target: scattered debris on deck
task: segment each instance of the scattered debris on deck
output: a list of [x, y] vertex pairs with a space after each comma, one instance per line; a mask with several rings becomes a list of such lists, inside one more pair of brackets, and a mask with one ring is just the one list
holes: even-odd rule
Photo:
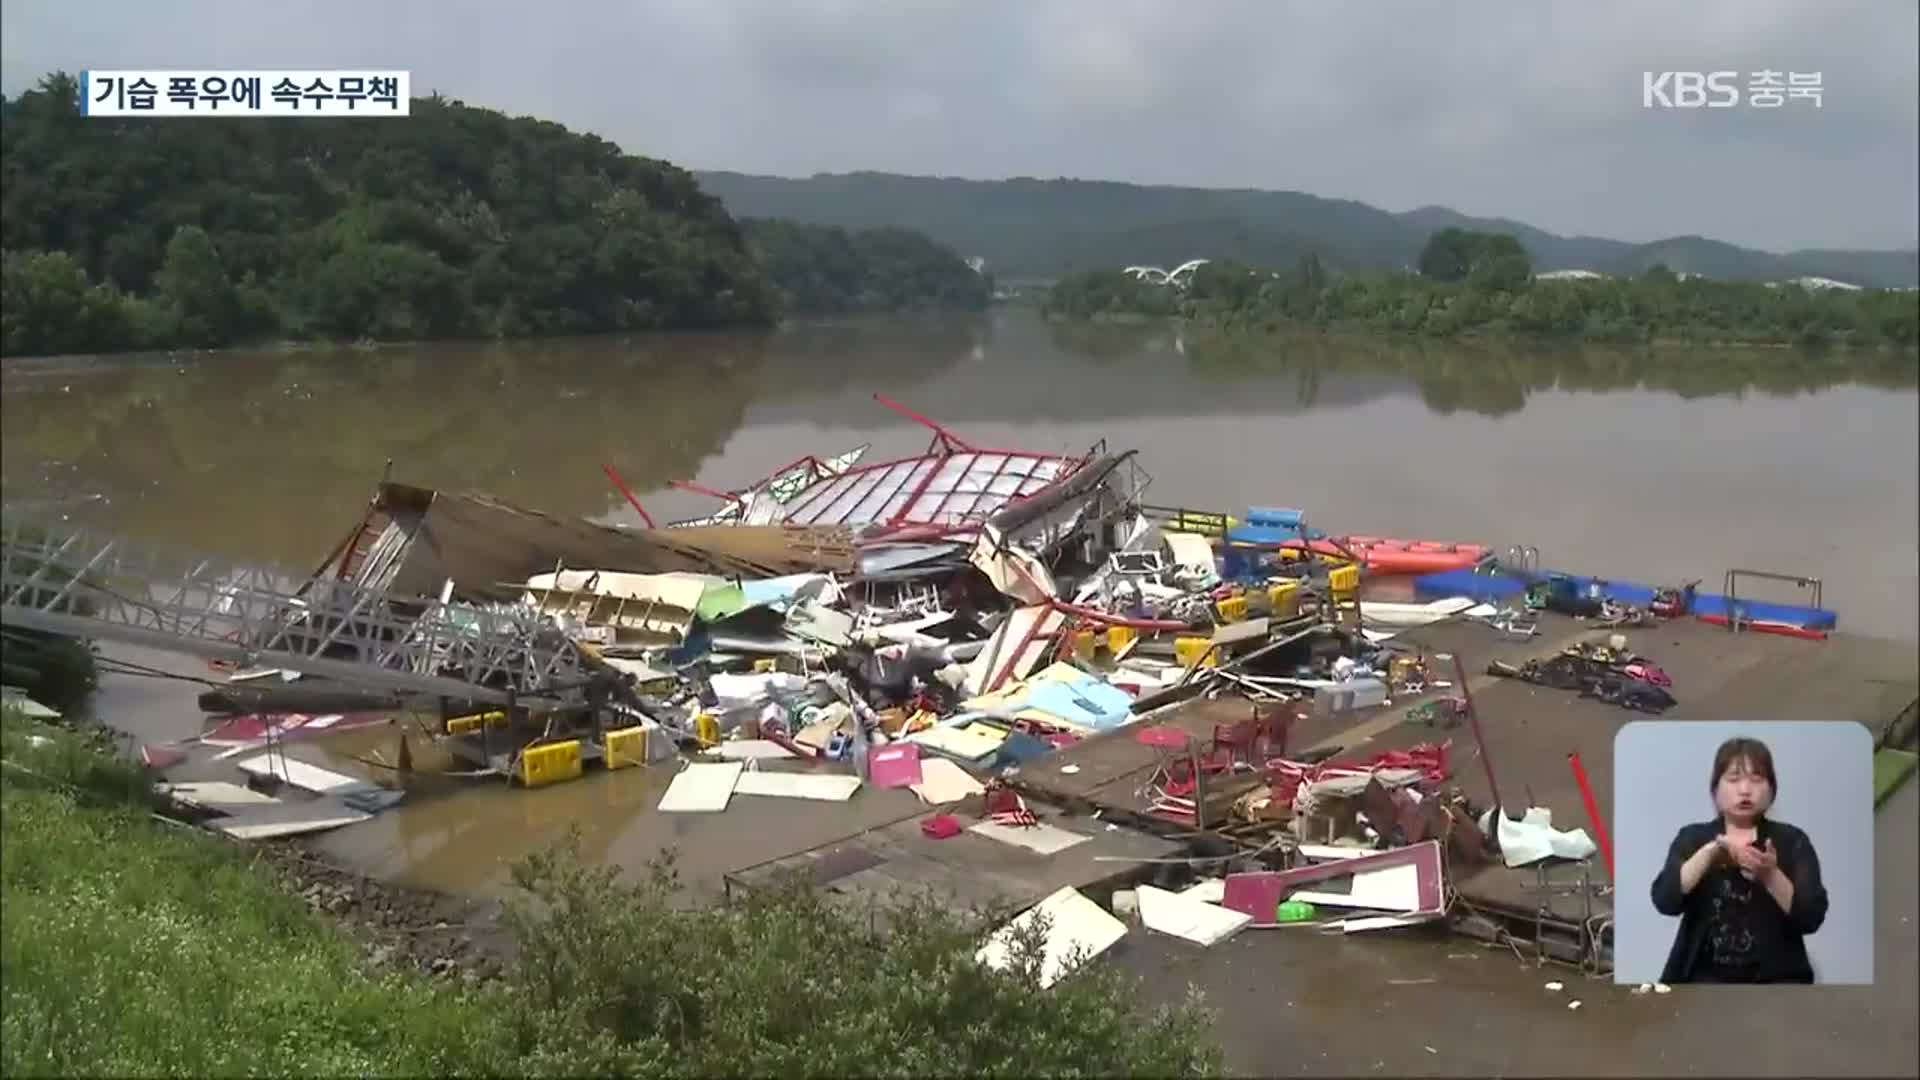
[[[1244, 932], [1314, 927], [1333, 934], [1388, 931], [1451, 920], [1466, 881], [1487, 868], [1579, 867], [1590, 952], [1602, 953], [1586, 866], [1605, 843], [1603, 822], [1567, 829], [1513, 777], [1503, 800], [1472, 695], [1486, 680], [1459, 657], [1406, 642], [1428, 628], [1466, 627], [1492, 648], [1527, 646], [1549, 618], [1601, 633], [1486, 672], [1654, 714], [1675, 704], [1673, 681], [1656, 661], [1628, 650], [1628, 633], [1701, 613], [1737, 629], [1833, 625], [1830, 611], [1749, 603], [1678, 587], [1653, 589], [1541, 571], [1532, 549], [1320, 533], [1298, 509], [1252, 508], [1237, 516], [1144, 503], [1148, 480], [1132, 454], [1097, 446], [1075, 456], [980, 448], [910, 411], [935, 434], [927, 454], [871, 464], [864, 447], [788, 465], [720, 499], [714, 514], [659, 529], [611, 466], [605, 472], [650, 527], [619, 529], [385, 480], [322, 567], [294, 592], [249, 608], [270, 586], [221, 585], [225, 637], [179, 637], [180, 647], [226, 664], [231, 682], [201, 699], [222, 714], [197, 741], [143, 749], [156, 769], [227, 758], [244, 781], [162, 783], [162, 792], [232, 837], [257, 840], [354, 825], [401, 801], [404, 791], [290, 756], [295, 745], [388, 725], [395, 752], [364, 761], [404, 780], [418, 750], [442, 748], [449, 772], [536, 787], [579, 778], [587, 768], [673, 770], [656, 810], [691, 816], [725, 814], [740, 798], [838, 804], [870, 788], [911, 790], [923, 813], [858, 839], [776, 861], [838, 889], [929, 884], [982, 889], [1050, 920], [1046, 980], [1060, 978], [1072, 946], [1097, 955], [1138, 927], [1213, 948]], [[57, 556], [9, 537], [6, 611], [58, 631], [84, 625], [38, 600], [25, 559]], [[1362, 598], [1373, 581], [1415, 575], [1417, 601]], [[1004, 960], [1003, 935], [981, 949], [989, 964]]]

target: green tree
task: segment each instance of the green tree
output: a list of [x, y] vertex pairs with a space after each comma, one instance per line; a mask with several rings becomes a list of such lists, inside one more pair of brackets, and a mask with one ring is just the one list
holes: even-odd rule
[[[1183, 304], [1171, 303], [1178, 291], [1142, 283], [1114, 269], [1077, 275], [1058, 281], [1047, 296], [1047, 310], [1057, 318], [1082, 319], [1122, 314], [1148, 318], [1173, 314], [1224, 326], [1269, 329], [1288, 323], [1358, 327], [1380, 332], [1438, 337], [1519, 333], [1621, 343], [1673, 340], [1721, 344], [1757, 343], [1914, 349], [1920, 312], [1910, 290], [1824, 290], [1689, 278], [1653, 271], [1636, 278], [1534, 280], [1524, 250], [1513, 238], [1455, 231], [1452, 237], [1436, 237], [1428, 267], [1450, 275], [1448, 259], [1465, 258], [1469, 273], [1461, 280], [1399, 274], [1329, 276], [1320, 288], [1311, 287], [1319, 272], [1308, 262], [1283, 277], [1239, 267], [1219, 277], [1198, 277]], [[1247, 280], [1263, 281], [1255, 290], [1240, 287]]]
[[1446, 228], [1433, 233], [1428, 239], [1419, 256], [1418, 267], [1421, 276], [1438, 281], [1462, 281], [1472, 270], [1476, 252], [1473, 234], [1458, 228]]
[[1451, 282], [1467, 281], [1480, 289], [1509, 291], [1522, 285], [1531, 275], [1531, 259], [1516, 238], [1506, 234], [1476, 232], [1448, 227], [1431, 235], [1420, 255], [1419, 269], [1422, 276], [1436, 281]]
[[58, 351], [109, 351], [129, 347], [135, 343], [133, 320], [125, 299], [109, 287], [91, 284], [84, 269], [70, 256], [61, 252], [8, 252], [0, 262], [0, 354], [28, 354]]
[[156, 278], [156, 297], [180, 342], [199, 347], [218, 347], [234, 341], [244, 329], [240, 297], [207, 233], [196, 225], [177, 228], [167, 246], [165, 259]]
[[[990, 299], [990, 283], [947, 249], [910, 230], [760, 229], [760, 244], [684, 171], [548, 122], [513, 118], [438, 97], [417, 100], [404, 125], [332, 120], [212, 118], [191, 125], [80, 117], [77, 80], [58, 72], [17, 98], [0, 99], [0, 251], [62, 253], [83, 275], [73, 280], [69, 267], [16, 265], [7, 353], [176, 345], [213, 346], [266, 337], [405, 339], [588, 333], [771, 324], [779, 313], [980, 310]], [[82, 296], [97, 317], [79, 318]]]

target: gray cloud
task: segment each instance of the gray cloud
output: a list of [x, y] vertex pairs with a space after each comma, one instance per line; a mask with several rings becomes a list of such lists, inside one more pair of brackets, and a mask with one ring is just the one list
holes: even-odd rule
[[[15, 94], [52, 68], [225, 66], [394, 67], [413, 71], [416, 87], [597, 132], [632, 151], [690, 166], [792, 175], [865, 169], [989, 178], [1028, 175], [1300, 190], [1403, 210], [1431, 202], [1553, 229], [1640, 241], [1691, 233], [1759, 247], [1913, 247], [1920, 227], [1920, 7], [1907, 0], [1655, 0], [1496, 2], [1193, 0], [575, 0], [536, 7], [505, 0], [331, 0], [326, 5], [101, 0], [79, 11], [61, 0], [8, 0], [0, 12], [0, 84]], [[1648, 111], [1640, 105], [1642, 70], [1821, 71], [1826, 87], [1822, 109], [1795, 102], [1780, 110]]]

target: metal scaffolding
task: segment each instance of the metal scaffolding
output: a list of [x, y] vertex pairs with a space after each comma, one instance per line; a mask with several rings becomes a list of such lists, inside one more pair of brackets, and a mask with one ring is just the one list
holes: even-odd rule
[[476, 606], [394, 595], [327, 576], [310, 582], [268, 566], [238, 564], [139, 542], [8, 507], [0, 516], [0, 624], [80, 637], [123, 642], [247, 665], [274, 667], [374, 689], [487, 703], [576, 704], [582, 701], [589, 668], [583, 655], [542, 615], [513, 605]]

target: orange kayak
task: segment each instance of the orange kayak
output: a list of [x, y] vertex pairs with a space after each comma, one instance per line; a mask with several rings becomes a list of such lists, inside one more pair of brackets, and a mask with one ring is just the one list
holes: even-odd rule
[[[1473, 567], [1492, 551], [1484, 545], [1362, 536], [1350, 536], [1342, 538], [1311, 540], [1305, 546], [1317, 554], [1343, 558], [1339, 545], [1343, 545], [1357, 557], [1368, 570], [1385, 574], [1423, 574]], [[1301, 546], [1298, 540], [1284, 546], [1296, 548]]]

